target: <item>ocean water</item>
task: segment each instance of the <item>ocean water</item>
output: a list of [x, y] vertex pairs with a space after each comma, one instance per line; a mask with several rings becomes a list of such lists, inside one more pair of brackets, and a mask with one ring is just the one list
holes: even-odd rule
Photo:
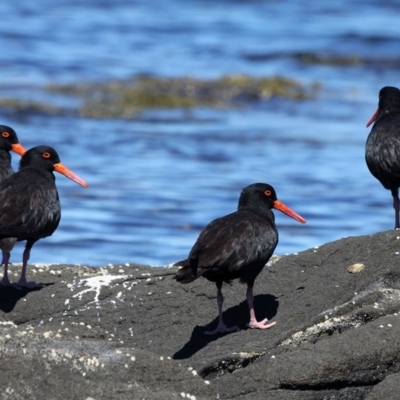
[[[394, 217], [391, 196], [369, 172], [364, 161], [364, 147], [369, 130], [364, 126], [376, 108], [380, 88], [387, 85], [399, 86], [400, 47], [400, 28], [397, 2], [372, 0], [363, 2], [342, 0], [331, 3], [312, 1], [191, 1], [175, 0], [109, 1], [45, 0], [17, 0], [0, 4], [1, 15], [6, 16], [0, 25], [0, 96], [40, 100], [40, 88], [45, 84], [99, 82], [128, 79], [143, 74], [165, 77], [217, 78], [227, 74], [245, 74], [256, 77], [281, 75], [308, 84], [317, 82], [322, 86], [316, 98], [303, 101], [276, 98], [252, 103], [236, 109], [195, 108], [146, 111], [134, 120], [84, 118], [73, 115], [51, 115], [16, 112], [0, 106], [0, 122], [15, 128], [23, 145], [28, 148], [38, 144], [49, 144], [57, 149], [63, 162], [90, 183], [87, 190], [58, 175], [57, 182], [63, 209], [61, 223], [54, 235], [35, 244], [31, 254], [31, 262], [78, 263], [92, 265], [132, 262], [164, 266], [186, 256], [202, 228], [211, 220], [234, 211], [242, 188], [254, 182], [267, 182], [274, 186], [280, 199], [308, 220], [304, 226], [275, 211], [280, 238], [276, 254], [293, 253], [347, 236], [368, 234], [394, 228]], [[319, 58], [336, 57], [346, 60], [354, 56], [360, 62], [344, 63], [308, 62], [304, 54]], [[12, 254], [12, 261], [19, 261], [24, 247], [19, 243]], [[13, 156], [15, 169], [19, 160]]]

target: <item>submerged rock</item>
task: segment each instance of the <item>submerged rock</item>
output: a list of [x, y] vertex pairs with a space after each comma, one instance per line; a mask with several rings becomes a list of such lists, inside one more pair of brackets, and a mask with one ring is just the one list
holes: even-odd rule
[[51, 92], [75, 96], [81, 99], [80, 114], [85, 117], [98, 118], [132, 118], [145, 109], [173, 108], [214, 107], [224, 108], [242, 105], [251, 102], [280, 97], [297, 100], [308, 99], [315, 96], [318, 88], [318, 84], [307, 85], [293, 79], [282, 77], [270, 77], [256, 78], [244, 75], [232, 75], [208, 80], [188, 77], [180, 78], [168, 78], [144, 76], [138, 77], [129, 81], [113, 81], [95, 84], [77, 85], [52, 85], [47, 88]]
[[[224, 285], [224, 319], [227, 324], [240, 324], [241, 330], [230, 334], [210, 337], [203, 332], [216, 326], [215, 285], [201, 278], [189, 285], [179, 285], [172, 278], [175, 268], [148, 267], [130, 264], [99, 268], [67, 265], [31, 266], [27, 274], [46, 285], [41, 290], [31, 290], [0, 287], [0, 383], [4, 399], [80, 398], [107, 399], [292, 399], [396, 399], [400, 389], [400, 287], [399, 250], [400, 244], [396, 230], [368, 236], [347, 238], [293, 255], [285, 256], [267, 266], [257, 279], [255, 289], [255, 309], [258, 317], [276, 320], [278, 325], [266, 331], [247, 329], [248, 311], [245, 299], [245, 287], [236, 281], [231, 285]], [[354, 263], [368, 264], [368, 273], [349, 274], [347, 268]], [[12, 265], [10, 277], [19, 275], [20, 265]]]

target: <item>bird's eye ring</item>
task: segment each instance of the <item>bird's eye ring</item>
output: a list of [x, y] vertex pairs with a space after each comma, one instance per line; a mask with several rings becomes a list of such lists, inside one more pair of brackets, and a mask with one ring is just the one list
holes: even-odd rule
[[47, 159], [51, 157], [51, 154], [49, 152], [45, 152], [42, 154], [43, 158], [46, 158]]
[[1, 134], [3, 138], [7, 138], [10, 137], [10, 133], [6, 131], [3, 131], [5, 132], [1, 132], [3, 133]]
[[267, 196], [271, 196], [272, 192], [270, 190], [266, 190], [265, 192], [264, 190], [264, 194]]

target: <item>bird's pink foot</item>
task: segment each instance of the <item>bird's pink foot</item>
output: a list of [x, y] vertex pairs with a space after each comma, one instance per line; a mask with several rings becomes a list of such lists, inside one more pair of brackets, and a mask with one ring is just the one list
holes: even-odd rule
[[211, 335], [228, 333], [239, 330], [238, 326], [233, 326], [228, 328], [225, 324], [219, 324], [215, 330], [211, 331], [206, 331], [205, 334], [207, 335]]
[[252, 329], [267, 329], [273, 327], [275, 324], [276, 326], [276, 321], [275, 321], [268, 323], [268, 319], [266, 317], [265, 319], [259, 322], [255, 320], [249, 322], [248, 327]]

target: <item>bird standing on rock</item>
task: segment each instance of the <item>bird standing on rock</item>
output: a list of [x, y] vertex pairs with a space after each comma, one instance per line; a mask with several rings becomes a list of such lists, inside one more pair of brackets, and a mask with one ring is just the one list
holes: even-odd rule
[[275, 208], [304, 224], [306, 220], [278, 200], [274, 188], [270, 185], [263, 183], [255, 183], [243, 189], [240, 196], [237, 211], [211, 222], [204, 228], [190, 252], [188, 259], [175, 263], [176, 266], [181, 266], [174, 277], [179, 283], [189, 283], [201, 276], [217, 284], [217, 301], [219, 313], [219, 322], [217, 328], [213, 331], [205, 333], [210, 335], [238, 330], [236, 326], [228, 328], [223, 322], [222, 309], [224, 299], [221, 290], [223, 281], [228, 283], [233, 279], [239, 278], [241, 282], [247, 284], [247, 300], [250, 313], [249, 328], [266, 329], [274, 326], [276, 322], [268, 323], [267, 319], [257, 322], [253, 304], [253, 288], [255, 280], [272, 255], [278, 243], [278, 234], [275, 224], [274, 214], [270, 209]]
[[58, 226], [61, 215], [61, 209], [53, 171], [59, 172], [82, 186], [87, 187], [87, 183], [61, 163], [58, 154], [51, 146], [37, 146], [25, 152], [21, 159], [19, 171], [4, 180], [0, 184], [0, 247], [3, 253], [4, 267], [4, 274], [0, 285], [7, 286], [11, 284], [9, 280], [7, 271], [11, 251], [17, 241], [26, 241], [26, 246], [23, 255], [22, 273], [17, 285], [32, 288], [39, 286], [34, 282], [26, 282], [26, 270], [32, 246], [38, 240], [52, 235]]
[[[11, 164], [11, 156], [10, 151], [13, 151], [18, 154], [22, 156], [26, 151], [24, 147], [20, 144], [16, 132], [11, 127], [4, 125], [0, 125], [0, 182], [7, 178], [14, 173]], [[3, 257], [1, 265], [4, 265], [4, 259]]]
[[369, 169], [372, 174], [386, 189], [390, 190], [393, 198], [393, 206], [395, 210], [395, 229], [400, 229], [400, 203], [398, 193], [398, 189], [400, 186], [400, 90], [395, 87], [386, 86], [381, 89], [379, 93], [379, 101], [378, 108], [368, 122], [367, 127], [374, 123], [366, 143], [366, 162]]

